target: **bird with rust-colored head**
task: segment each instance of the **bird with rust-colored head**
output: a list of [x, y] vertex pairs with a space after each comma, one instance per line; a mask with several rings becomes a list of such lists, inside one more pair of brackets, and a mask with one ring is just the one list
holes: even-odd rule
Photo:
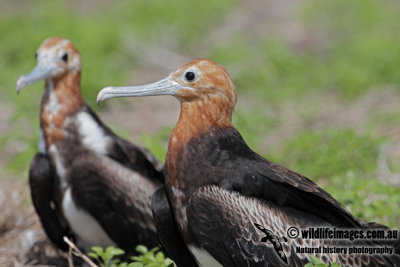
[[55, 37], [45, 40], [43, 43], [37, 50], [35, 57], [38, 63], [32, 72], [27, 75], [20, 77], [17, 82], [17, 93], [24, 87], [30, 84], [43, 80], [51, 84], [46, 84], [46, 88], [58, 83], [56, 81], [61, 81], [65, 83], [67, 81], [73, 81], [72, 83], [74, 87], [70, 86], [69, 89], [80, 89], [80, 81], [81, 61], [79, 52], [70, 41], [62, 38]]
[[150, 197], [163, 180], [162, 165], [146, 150], [118, 137], [103, 123], [84, 101], [80, 92], [80, 83], [81, 61], [79, 52], [70, 41], [62, 38], [48, 38], [37, 50], [35, 54], [37, 65], [32, 72], [19, 78], [17, 84], [17, 92], [27, 85], [43, 80], [45, 81], [45, 91], [42, 98], [40, 117], [40, 132], [39, 149], [30, 166], [29, 179], [32, 200], [43, 227], [49, 238], [60, 248], [65, 250], [69, 248], [63, 241], [63, 236], [72, 237], [83, 249], [88, 250], [94, 245], [106, 247], [111, 245], [120, 247], [129, 253], [133, 252], [136, 245], [143, 244], [152, 247], [158, 244], [150, 206]]
[[[98, 102], [114, 97], [165, 95], [173, 95], [180, 101], [181, 109], [179, 119], [171, 134], [166, 157], [165, 178], [166, 196], [162, 197], [163, 192], [156, 191], [152, 201], [152, 207], [157, 229], [163, 220], [166, 198], [170, 204], [179, 232], [197, 260], [203, 266], [302, 266], [310, 260], [307, 254], [297, 252], [295, 247], [351, 246], [355, 244], [345, 240], [307, 240], [299, 236], [282, 243], [281, 251], [286, 257], [281, 257], [270, 243], [262, 242], [263, 234], [254, 225], [261, 225], [276, 236], [285, 237], [289, 228], [306, 229], [311, 227], [352, 228], [363, 228], [367, 225], [353, 216], [329, 194], [307, 178], [265, 159], [250, 149], [232, 124], [231, 119], [236, 100], [236, 91], [230, 75], [223, 66], [206, 59], [197, 59], [185, 65], [158, 82], [140, 86], [118, 87], [107, 87], [100, 91], [97, 98]], [[322, 253], [317, 255], [325, 263], [337, 262], [345, 266], [367, 266], [373, 264], [393, 265], [400, 262], [400, 255], [359, 254], [345, 255]], [[169, 230], [158, 231], [161, 242], [167, 251], [171, 247], [166, 236]], [[365, 241], [360, 245], [379, 246], [378, 242]], [[174, 254], [173, 258], [179, 258], [179, 254]]]

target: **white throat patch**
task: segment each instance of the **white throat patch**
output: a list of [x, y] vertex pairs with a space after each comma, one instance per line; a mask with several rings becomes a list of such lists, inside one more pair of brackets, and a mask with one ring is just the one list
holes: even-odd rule
[[82, 142], [85, 147], [93, 151], [104, 155], [107, 154], [107, 145], [111, 137], [106, 136], [103, 130], [93, 118], [88, 113], [84, 112], [80, 112], [77, 116], [77, 127], [80, 134], [82, 138]]
[[49, 96], [49, 101], [46, 106], [45, 109], [50, 115], [51, 116], [57, 115], [58, 112], [60, 108], [59, 103], [57, 96], [52, 87], [52, 83], [50, 80], [49, 85], [50, 83]]

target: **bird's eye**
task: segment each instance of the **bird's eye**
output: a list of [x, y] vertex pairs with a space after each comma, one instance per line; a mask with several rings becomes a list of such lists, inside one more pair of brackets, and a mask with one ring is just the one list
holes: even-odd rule
[[37, 60], [38, 55], [37, 51], [34, 55], [35, 59]]
[[61, 59], [66, 63], [68, 60], [68, 55], [66, 52], [62, 57]]
[[190, 71], [189, 71], [185, 73], [185, 79], [190, 82], [191, 80], [192, 82], [195, 78], [195, 76], [194, 72]]

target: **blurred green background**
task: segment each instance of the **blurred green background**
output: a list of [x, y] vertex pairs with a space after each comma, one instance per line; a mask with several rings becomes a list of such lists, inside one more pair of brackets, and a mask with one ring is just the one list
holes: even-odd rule
[[[395, 173], [400, 172], [400, 1], [346, 0], [327, 1], [315, 0], [264, 0], [208, 0], [198, 1], [170, 0], [102, 1], [87, 0], [77, 1], [45, 0], [29, 1], [0, 1], [0, 169], [2, 179], [26, 179], [30, 161], [37, 151], [39, 107], [44, 83], [38, 83], [25, 88], [17, 97], [14, 86], [18, 77], [31, 71], [35, 65], [34, 51], [49, 36], [60, 36], [70, 39], [82, 54], [82, 92], [89, 105], [104, 118], [117, 105], [125, 113], [106, 120], [116, 132], [129, 139], [148, 147], [163, 161], [169, 134], [177, 117], [176, 112], [171, 112], [172, 122], [168, 125], [156, 123], [161, 119], [147, 120], [156, 129], [149, 134], [146, 127], [125, 126], [130, 123], [129, 112], [140, 113], [139, 100], [112, 100], [98, 108], [95, 104], [96, 94], [106, 85], [138, 84], [155, 81], [191, 59], [205, 57], [225, 65], [232, 74], [238, 93], [238, 102], [234, 117], [234, 123], [252, 148], [270, 160], [283, 165], [308, 177], [323, 187], [342, 203], [355, 215], [366, 220], [378, 222], [400, 228], [400, 177]], [[152, 118], [153, 102], [145, 102], [150, 111], [146, 118]], [[179, 104], [175, 101], [170, 103], [177, 109]]]

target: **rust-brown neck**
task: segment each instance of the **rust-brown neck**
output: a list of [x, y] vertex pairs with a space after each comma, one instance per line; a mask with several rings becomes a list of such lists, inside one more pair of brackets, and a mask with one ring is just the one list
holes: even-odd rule
[[228, 101], [224, 101], [218, 96], [207, 96], [207, 97], [192, 101], [186, 102], [181, 102], [181, 110], [179, 119], [175, 127], [170, 136], [168, 149], [166, 159], [168, 178], [172, 184], [172, 185], [177, 186], [176, 176], [177, 170], [176, 168], [178, 159], [183, 147], [190, 139], [199, 137], [198, 136], [202, 133], [208, 132], [215, 127], [225, 128], [232, 127], [231, 119], [234, 105]]
[[47, 148], [53, 143], [64, 138], [64, 123], [66, 118], [85, 104], [80, 92], [80, 72], [75, 73], [69, 72], [58, 78], [45, 82], [46, 90], [42, 99], [41, 112], [41, 126], [44, 132], [45, 139]]
[[[58, 97], [59, 103], [64, 106], [68, 110], [74, 110], [79, 107], [84, 103], [80, 90], [80, 71], [76, 72], [69, 72], [62, 76], [52, 80], [53, 84], [53, 90]], [[46, 87], [47, 91], [49, 86], [48, 81], [46, 81]]]

